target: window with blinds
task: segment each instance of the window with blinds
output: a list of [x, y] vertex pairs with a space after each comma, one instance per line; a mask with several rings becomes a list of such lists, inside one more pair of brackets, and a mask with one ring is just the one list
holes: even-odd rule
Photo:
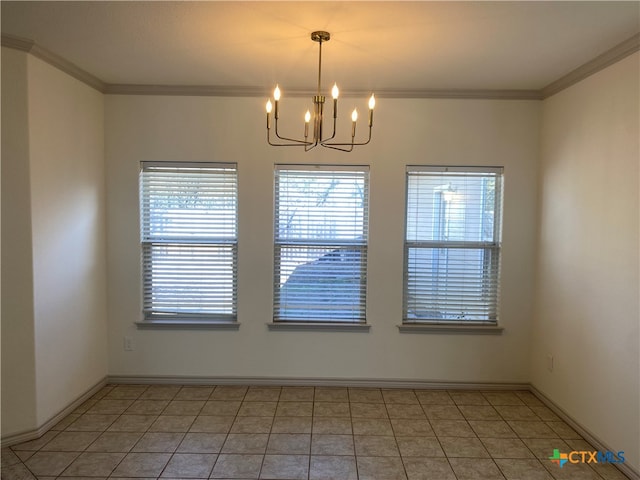
[[407, 180], [404, 299], [404, 323], [466, 324], [497, 325], [499, 293], [503, 168], [445, 167], [407, 167]]
[[365, 323], [366, 275], [368, 231], [368, 167], [310, 166], [277, 165], [275, 171], [275, 216], [274, 321], [357, 323]]
[[237, 173], [235, 164], [143, 162], [139, 178], [142, 258], [143, 270], [143, 312], [145, 321], [179, 321], [232, 322], [236, 320], [237, 208]]

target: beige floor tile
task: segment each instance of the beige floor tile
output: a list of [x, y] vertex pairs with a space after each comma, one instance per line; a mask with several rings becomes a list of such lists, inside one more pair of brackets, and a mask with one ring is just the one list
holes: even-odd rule
[[283, 387], [279, 398], [280, 402], [288, 402], [292, 401], [297, 402], [310, 402], [314, 401], [314, 394], [315, 390], [314, 387]]
[[412, 437], [397, 437], [396, 439], [401, 456], [406, 457], [444, 457], [445, 455], [437, 438], [433, 437], [420, 436]]
[[582, 436], [575, 431], [574, 429], [564, 422], [561, 421], [557, 422], [545, 422], [559, 437], [566, 440], [569, 439], [582, 439]]
[[222, 386], [216, 386], [213, 392], [210, 397], [210, 400], [243, 400], [248, 390], [248, 386], [230, 385], [224, 385]]
[[[390, 420], [384, 419], [356, 418], [352, 419], [353, 435], [393, 435], [393, 431]], [[350, 432], [338, 432], [341, 433], [352, 433]]]
[[319, 417], [351, 417], [350, 406], [348, 402], [315, 402], [313, 408], [313, 415]]
[[272, 454], [291, 454], [295, 455], [302, 454], [310, 454], [311, 434], [270, 434], [266, 451], [267, 455]]
[[538, 460], [532, 459], [508, 459], [500, 458], [494, 460], [507, 480], [553, 480], [553, 478]]
[[427, 418], [423, 409], [421, 405], [417, 404], [404, 404], [398, 403], [394, 404], [386, 403], [386, 407], [389, 418], [394, 419], [425, 419]]
[[270, 433], [275, 418], [269, 416], [251, 417], [245, 417], [237, 416], [231, 428], [231, 433]]
[[420, 404], [425, 405], [453, 405], [454, 401], [448, 392], [443, 390], [429, 390], [427, 391], [417, 391], [415, 392]]
[[428, 420], [414, 419], [392, 419], [391, 422], [394, 434], [397, 436], [436, 436]]
[[517, 434], [513, 430], [504, 420], [467, 420], [473, 430], [479, 437], [502, 438], [517, 438]]
[[281, 389], [281, 387], [258, 387], [254, 386], [249, 388], [244, 398], [244, 401], [275, 402], [279, 400]]
[[315, 387], [314, 402], [349, 402], [348, 388], [344, 387]]
[[115, 414], [119, 415], [123, 413], [130, 407], [134, 400], [130, 399], [107, 399], [105, 398], [95, 403], [92, 407], [88, 409], [86, 413], [93, 414]]
[[184, 433], [154, 432], [146, 432], [131, 450], [134, 452], [161, 453], [171, 453], [175, 452], [185, 435]]
[[260, 475], [260, 479], [289, 480], [307, 480], [309, 473], [309, 455], [266, 455], [262, 467]]
[[112, 474], [113, 477], [147, 477], [145, 478], [159, 477], [164, 468], [172, 456], [168, 453], [128, 453]]
[[352, 402], [350, 405], [351, 415], [352, 418], [388, 418], [388, 415], [386, 407], [383, 403], [356, 403]]
[[543, 402], [531, 392], [527, 391], [516, 391], [515, 393], [526, 405], [531, 406], [544, 406]]
[[2, 466], [2, 478], [8, 480], [36, 480], [36, 478], [23, 463], [20, 463], [9, 466]]
[[36, 452], [33, 456], [28, 459], [25, 464], [32, 474], [39, 477], [42, 476], [56, 476], [61, 474], [80, 454], [79, 452]]
[[523, 459], [530, 458], [535, 458], [534, 454], [531, 451], [520, 439], [512, 438], [482, 438], [481, 440], [485, 447], [493, 458], [519, 458]]
[[491, 405], [524, 405], [524, 402], [513, 392], [499, 392], [483, 392], [483, 396], [488, 400]]
[[313, 434], [311, 441], [311, 455], [325, 456], [347, 455], [351, 456], [355, 455], [354, 440], [352, 435]]
[[543, 405], [528, 405], [531, 409], [538, 417], [544, 421], [551, 422], [562, 421], [561, 418], [556, 415], [552, 410], [547, 407]]
[[480, 392], [460, 391], [453, 391], [449, 393], [455, 404], [460, 405], [473, 405], [477, 406], [484, 405], [489, 405], [488, 401]]
[[80, 416], [65, 429], [68, 431], [105, 431], [118, 419], [119, 415], [113, 414], [85, 414]]
[[406, 480], [407, 478], [403, 464], [400, 457], [357, 457], [357, 462], [358, 476], [359, 480]]
[[218, 456], [214, 454], [188, 453], [178, 453], [173, 455], [162, 473], [162, 477], [167, 478], [200, 478], [205, 479], [209, 477]]
[[178, 400], [208, 400], [214, 389], [214, 387], [204, 386], [184, 386], [173, 399]]
[[[311, 433], [313, 420], [312, 417], [275, 417], [273, 421], [271, 433]], [[348, 423], [348, 433], [351, 433], [351, 423], [347, 419], [346, 423]], [[342, 422], [345, 422], [345, 419], [338, 419]]]
[[222, 453], [229, 454], [263, 454], [265, 453], [269, 435], [265, 434], [229, 434], [222, 448]]
[[559, 438], [558, 434], [553, 431], [547, 424], [541, 421], [527, 421], [513, 420], [507, 422], [520, 438]]
[[138, 399], [151, 400], [172, 400], [178, 393], [181, 389], [181, 386], [169, 385], [151, 385]]
[[463, 420], [432, 420], [430, 422], [437, 436], [445, 436], [468, 437], [474, 437], [476, 436], [474, 432], [467, 421]]
[[126, 453], [84, 452], [77, 458], [66, 468], [62, 474], [63, 477], [67, 476], [76, 477], [108, 477], [123, 459]]
[[226, 438], [226, 434], [206, 433], [186, 433], [177, 450], [180, 453], [219, 453]]
[[126, 410], [125, 414], [159, 415], [162, 413], [169, 403], [169, 400], [137, 400]]
[[106, 431], [129, 432], [146, 432], [156, 420], [158, 417], [155, 415], [127, 415], [129, 414], [120, 416]]
[[295, 416], [312, 416], [313, 412], [313, 402], [285, 401], [279, 401], [276, 412], [276, 416], [286, 416], [290, 417]]
[[449, 458], [450, 464], [458, 480], [503, 480], [505, 478], [493, 460], [477, 458]]
[[251, 416], [258, 417], [262, 416], [273, 417], [275, 414], [278, 403], [274, 401], [260, 401], [250, 402], [244, 401], [241, 406], [238, 412], [238, 416]]
[[354, 435], [354, 441], [356, 456], [378, 457], [387, 456], [399, 456], [400, 454], [395, 437], [391, 436], [373, 435]]
[[172, 400], [162, 413], [162, 415], [198, 415], [202, 409], [205, 403], [205, 400]]
[[499, 414], [495, 408], [489, 405], [459, 405], [458, 407], [464, 418], [468, 420], [502, 420], [502, 418]]
[[354, 456], [317, 456], [311, 455], [310, 464], [309, 480], [358, 480], [356, 460]]
[[7, 467], [21, 463], [20, 459], [14, 452], [11, 448], [6, 447], [1, 449], [1, 454], [0, 467]]
[[542, 420], [535, 414], [531, 408], [525, 405], [497, 405], [493, 407], [498, 411], [498, 412], [503, 419], [508, 421], [509, 420], [536, 421]]
[[553, 453], [554, 449], [567, 452], [572, 450], [569, 445], [559, 438], [522, 438], [523, 443], [528, 447], [537, 458], [546, 461]]
[[437, 437], [445, 453], [448, 458], [488, 458], [490, 455], [480, 440], [476, 438], [456, 437]]
[[126, 453], [130, 451], [143, 434], [139, 433], [114, 432], [103, 432], [87, 449], [87, 451], [111, 453], [117, 453], [122, 452]]
[[385, 403], [380, 389], [354, 388], [348, 388], [349, 398], [349, 402], [364, 403]]
[[148, 385], [116, 385], [113, 389], [108, 392], [103, 398], [114, 399], [137, 399], [148, 389]]
[[409, 458], [403, 458], [403, 461], [407, 475], [408, 480], [457, 480], [446, 458], [429, 458], [411, 457]]
[[61, 431], [66, 429], [77, 420], [81, 417], [81, 414], [75, 414], [73, 413], [68, 415], [51, 428], [52, 431]]
[[202, 408], [200, 414], [203, 415], [230, 416], [234, 416], [237, 414], [242, 402], [238, 400], [208, 400]]
[[463, 420], [464, 418], [460, 410], [456, 406], [450, 405], [424, 405], [423, 409], [426, 415], [429, 420]]
[[188, 432], [196, 417], [195, 415], [160, 415], [149, 429], [149, 431], [156, 432]]
[[385, 404], [401, 404], [405, 405], [410, 404], [419, 404], [416, 394], [413, 390], [401, 389], [397, 389], [389, 390], [383, 389], [382, 394]]
[[192, 424], [189, 430], [190, 432], [211, 433], [227, 433], [229, 432], [234, 421], [235, 417], [231, 416], [211, 416], [199, 415]]
[[562, 467], [559, 466], [548, 461], [546, 462], [542, 462], [542, 466], [557, 480], [601, 480], [602, 478], [587, 464], [566, 464]]
[[74, 451], [79, 452], [83, 451], [100, 436], [100, 432], [62, 432], [44, 446], [40, 451], [54, 451], [61, 452]]
[[220, 479], [258, 479], [263, 461], [264, 455], [248, 455], [226, 454], [219, 455], [211, 474], [211, 478]]

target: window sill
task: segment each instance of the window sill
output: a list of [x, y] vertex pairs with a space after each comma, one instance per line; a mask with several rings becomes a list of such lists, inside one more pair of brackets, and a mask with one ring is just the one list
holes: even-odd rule
[[175, 320], [169, 321], [166, 320], [162, 321], [146, 321], [136, 322], [137, 329], [155, 329], [178, 330], [239, 330], [240, 323], [236, 322], [217, 322], [195, 321], [179, 321]]
[[270, 322], [272, 323], [267, 323], [268, 329], [272, 331], [319, 331], [342, 332], [362, 332], [367, 333], [370, 329], [370, 325], [364, 324], [334, 323], [323, 323], [289, 322]]
[[416, 333], [425, 334], [429, 333], [436, 334], [466, 334], [489, 335], [501, 335], [504, 329], [503, 327], [492, 325], [457, 325], [435, 324], [404, 324], [398, 326], [400, 333]]

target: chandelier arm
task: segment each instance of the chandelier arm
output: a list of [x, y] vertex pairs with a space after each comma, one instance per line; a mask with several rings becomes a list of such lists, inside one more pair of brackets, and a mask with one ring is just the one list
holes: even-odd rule
[[[275, 123], [275, 134], [278, 139], [285, 141], [292, 142], [296, 142], [292, 145], [297, 145], [304, 146], [313, 144], [315, 142], [308, 142], [310, 141], [296, 139], [282, 136], [278, 133], [278, 123], [276, 118]], [[284, 145], [282, 144], [273, 144], [276, 145]]]
[[[372, 134], [372, 127], [369, 127], [369, 133], [368, 138], [366, 141], [362, 142], [357, 142], [341, 143], [337, 142], [333, 143], [328, 143], [324, 141], [320, 142], [322, 146], [326, 147], [331, 148], [338, 146], [359, 146], [366, 145], [371, 142]], [[345, 150], [337, 148], [340, 150], [347, 151], [352, 151], [350, 150]]]
[[294, 139], [290, 139], [283, 137], [278, 136], [278, 138], [287, 141], [296, 142], [294, 143], [275, 143], [271, 141], [270, 134], [270, 130], [267, 130], [267, 136], [268, 144], [272, 146], [295, 146], [300, 147], [304, 146], [305, 148], [310, 145], [313, 145], [313, 142], [304, 142], [300, 140]]

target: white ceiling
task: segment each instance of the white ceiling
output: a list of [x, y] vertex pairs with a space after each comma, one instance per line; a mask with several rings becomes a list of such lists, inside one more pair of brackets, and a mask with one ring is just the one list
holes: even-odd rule
[[328, 30], [333, 38], [323, 46], [323, 85], [327, 90], [335, 79], [342, 89], [361, 90], [513, 89], [538, 90], [640, 32], [640, 1], [502, 2], [212, 2], [149, 2], [145, 1], [87, 2], [15, 2], [1, 1], [2, 33], [27, 39], [69, 61], [108, 84], [255, 87], [268, 89], [277, 82], [284, 88], [314, 89], [317, 81], [318, 45], [308, 37], [313, 30]]

